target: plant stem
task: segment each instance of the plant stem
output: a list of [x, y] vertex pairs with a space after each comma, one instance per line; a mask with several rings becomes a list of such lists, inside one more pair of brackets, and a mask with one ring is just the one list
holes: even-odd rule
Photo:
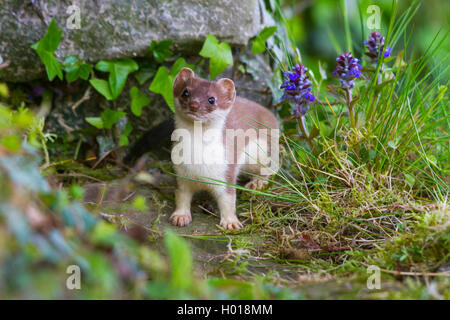
[[352, 100], [351, 89], [346, 89], [347, 106], [349, 111], [349, 116], [352, 129], [355, 129], [356, 125], [355, 126], [355, 121], [353, 111]]
[[41, 134], [40, 133], [41, 144], [43, 149], [45, 160], [45, 167], [49, 166], [50, 164], [50, 159], [46, 143], [46, 141], [45, 137]]
[[315, 147], [310, 138], [305, 125], [304, 120], [304, 116], [300, 115], [297, 119], [300, 130], [302, 134], [302, 138], [306, 140], [310, 147], [312, 151], [315, 151]]

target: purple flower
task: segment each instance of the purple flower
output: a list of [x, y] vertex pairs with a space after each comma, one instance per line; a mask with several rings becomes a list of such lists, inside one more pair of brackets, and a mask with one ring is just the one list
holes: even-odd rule
[[385, 58], [391, 56], [392, 50], [392, 48], [388, 46], [387, 45], [384, 55]]
[[[379, 33], [375, 31], [373, 32], [372, 32], [368, 40], [364, 42], [364, 46], [365, 45], [368, 51], [364, 54], [371, 58], [372, 63], [377, 63], [380, 53], [383, 52], [385, 43], [385, 38]], [[387, 46], [383, 57], [387, 57], [391, 56], [392, 51], [391, 47]]]
[[305, 115], [309, 108], [308, 104], [316, 99], [312, 93], [312, 83], [307, 75], [308, 70], [305, 66], [301, 65], [297, 65], [291, 69], [293, 71], [284, 71], [283, 76], [285, 80], [279, 89], [284, 89], [285, 93], [281, 98], [281, 100], [289, 100], [295, 104], [293, 111], [293, 115]]
[[41, 95], [44, 90], [43, 88], [39, 86], [35, 86], [33, 89], [33, 95], [36, 96], [36, 97]]
[[332, 74], [339, 78], [340, 81], [343, 88], [350, 89], [354, 88], [354, 79], [360, 77], [362, 67], [359, 63], [359, 59], [353, 57], [351, 53], [344, 53], [339, 56], [336, 60], [337, 61], [336, 68]]

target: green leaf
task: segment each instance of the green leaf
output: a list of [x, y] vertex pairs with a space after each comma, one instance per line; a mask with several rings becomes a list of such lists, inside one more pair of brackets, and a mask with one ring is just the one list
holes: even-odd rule
[[113, 100], [113, 97], [109, 87], [109, 85], [107, 81], [100, 79], [91, 79], [89, 82], [94, 88], [108, 100]]
[[104, 127], [103, 120], [99, 117], [86, 117], [85, 120], [90, 124], [99, 129], [103, 129]]
[[44, 63], [49, 81], [53, 81], [56, 76], [61, 80], [63, 80], [63, 75], [62, 73], [60, 64], [53, 54], [47, 51], [37, 51], [38, 54], [42, 62]]
[[172, 111], [174, 111], [174, 101], [172, 89], [173, 80], [168, 71], [164, 66], [160, 66], [149, 88], [149, 90], [155, 93], [162, 95]]
[[178, 58], [175, 62], [171, 68], [169, 75], [173, 78], [172, 82], [173, 82], [176, 76], [182, 68], [186, 67], [191, 69], [195, 69], [195, 65], [188, 64], [185, 60], [184, 58]]
[[149, 51], [150, 50], [153, 54], [153, 58], [154, 56], [155, 60], [161, 63], [163, 62], [169, 57], [173, 54], [169, 49], [172, 44], [173, 40], [163, 40], [159, 42], [157, 42], [153, 40], [150, 45]]
[[127, 79], [128, 75], [133, 72], [139, 69], [138, 65], [133, 59], [125, 58], [114, 61], [110, 61], [102, 60], [98, 62], [95, 66], [96, 69], [103, 72], [109, 72], [109, 79], [108, 79], [112, 100], [115, 100], [119, 95], [123, 89]]
[[147, 63], [142, 63], [139, 65], [139, 69], [134, 75], [134, 76], [140, 85], [142, 85], [154, 76], [156, 72], [156, 68], [155, 65]]
[[46, 33], [42, 39], [38, 42], [39, 44], [38, 46], [43, 49], [50, 52], [55, 52], [57, 49], [61, 39], [62, 35], [62, 29], [59, 29], [54, 19], [52, 19], [50, 23]]
[[92, 71], [92, 66], [88, 64], [83, 64], [80, 66], [79, 73], [79, 77], [84, 80], [87, 80]]
[[199, 54], [204, 57], [210, 58], [210, 79], [213, 79], [223, 72], [228, 65], [231, 66], [233, 65], [233, 59], [231, 49], [229, 45], [225, 42], [219, 43], [216, 37], [211, 34], [207, 36], [202, 48]]
[[66, 73], [66, 81], [69, 83], [73, 82], [79, 78], [79, 69], [75, 69], [77, 70], [71, 71]]
[[77, 57], [73, 56], [69, 56], [63, 61], [62, 65], [65, 72], [71, 72], [80, 68], [80, 63]]
[[82, 78], [83, 80], [87, 80], [93, 68], [89, 65], [81, 62], [76, 57], [72, 56], [69, 56], [64, 60], [63, 64], [63, 68], [66, 73], [66, 79], [69, 83], [74, 81], [78, 79], [78, 78]]
[[162, 95], [172, 111], [174, 111], [174, 100], [172, 90], [174, 80], [179, 71], [184, 67], [195, 69], [195, 66], [187, 63], [184, 58], [180, 58], [175, 61], [169, 73], [169, 71], [163, 66], [160, 66], [149, 88], [149, 90], [155, 93]]
[[114, 124], [119, 120], [127, 114], [125, 112], [117, 111], [107, 108], [102, 112], [101, 116], [102, 122], [103, 120], [103, 125], [105, 129], [111, 129]]
[[191, 285], [193, 266], [193, 260], [192, 256], [191, 251], [186, 241], [174, 233], [173, 231], [167, 230], [166, 234], [164, 238], [165, 245], [169, 255], [172, 274], [171, 275], [171, 284], [173, 288], [178, 289], [187, 289]]
[[142, 108], [150, 103], [151, 99], [149, 98], [144, 94], [135, 86], [130, 89], [131, 103], [131, 110], [133, 114], [137, 116], [141, 116], [142, 112]]
[[83, 199], [84, 193], [84, 189], [80, 186], [76, 184], [75, 184], [70, 187], [70, 192], [73, 198], [76, 199], [80, 200]]
[[252, 53], [254, 54], [258, 54], [263, 53], [266, 49], [265, 43], [276, 31], [277, 30], [277, 26], [269, 26], [269, 27], [262, 28], [264, 29], [260, 32], [260, 34], [256, 36], [253, 42], [252, 49]]
[[61, 39], [62, 34], [62, 30], [57, 27], [56, 23], [53, 18], [50, 24], [45, 35], [41, 40], [31, 46], [37, 53], [40, 58], [42, 62], [45, 66], [48, 78], [52, 82], [57, 75], [60, 80], [63, 80], [63, 76], [60, 64], [53, 54], [57, 49]]
[[129, 141], [128, 137], [131, 132], [133, 128], [130, 122], [127, 122], [127, 123], [124, 130], [120, 136], [119, 137], [119, 146], [127, 146], [129, 143]]

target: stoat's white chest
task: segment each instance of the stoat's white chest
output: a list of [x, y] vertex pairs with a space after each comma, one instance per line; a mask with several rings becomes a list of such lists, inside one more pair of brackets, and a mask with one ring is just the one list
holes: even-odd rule
[[[226, 153], [223, 138], [223, 127], [224, 123], [220, 120], [208, 125], [202, 124], [200, 122], [192, 123], [177, 119], [176, 124], [176, 131], [181, 137], [174, 145], [172, 152], [172, 158], [175, 170], [179, 176], [197, 180], [214, 182], [212, 179], [224, 181], [227, 168], [226, 157]], [[179, 154], [183, 154], [182, 162], [173, 158]], [[177, 140], [177, 137], [172, 136], [172, 140]], [[206, 189], [207, 185], [201, 184]]]

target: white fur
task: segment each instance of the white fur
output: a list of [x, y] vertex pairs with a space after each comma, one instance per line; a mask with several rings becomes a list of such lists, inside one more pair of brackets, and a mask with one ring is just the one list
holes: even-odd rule
[[[225, 148], [222, 135], [224, 123], [226, 118], [225, 111], [220, 110], [216, 110], [217, 116], [215, 120], [208, 121], [199, 125], [199, 122], [195, 125], [193, 121], [188, 120], [176, 115], [176, 129], [185, 129], [190, 132], [190, 140], [191, 144], [190, 148], [191, 158], [188, 163], [181, 163], [174, 166], [176, 173], [181, 177], [215, 183], [211, 178], [216, 180], [225, 181], [225, 174], [227, 169], [227, 165], [225, 157]], [[196, 191], [205, 189], [210, 190], [213, 186], [209, 184], [199, 182], [195, 182], [191, 184]], [[200, 127], [201, 133], [198, 132]]]
[[[208, 190], [217, 201], [221, 216], [220, 225], [226, 229], [237, 229], [243, 227], [237, 218], [235, 209], [236, 192], [227, 192], [227, 185], [220, 182], [225, 182], [228, 165], [227, 159], [235, 159], [234, 155], [230, 156], [225, 154], [227, 149], [224, 143], [224, 127], [227, 116], [230, 110], [215, 110], [200, 121], [193, 122], [196, 119], [190, 119], [186, 117], [176, 100], [175, 107], [177, 111], [175, 117], [176, 131], [180, 132], [189, 133], [188, 143], [184, 142], [182, 150], [188, 149], [189, 158], [183, 153], [184, 162], [173, 161], [175, 171], [179, 177], [177, 179], [178, 187], [176, 191], [176, 209], [171, 218], [173, 224], [180, 226], [188, 225], [191, 220], [190, 206], [192, 197], [195, 192], [202, 190]], [[260, 167], [255, 159], [259, 159], [258, 155], [261, 155], [261, 145], [267, 149], [267, 143], [258, 142], [256, 134], [247, 147], [242, 148], [246, 151], [241, 153], [236, 173], [237, 175], [242, 165], [251, 172]], [[177, 139], [176, 134], [171, 137]], [[174, 160], [174, 153], [171, 158]]]

